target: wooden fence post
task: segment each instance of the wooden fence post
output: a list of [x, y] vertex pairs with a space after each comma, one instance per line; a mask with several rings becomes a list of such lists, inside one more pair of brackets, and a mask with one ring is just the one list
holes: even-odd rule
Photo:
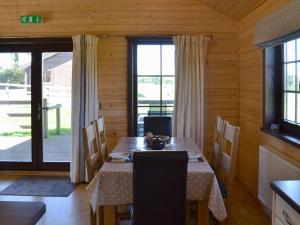
[[58, 104], [56, 108], [56, 134], [58, 134], [59, 136], [60, 132], [60, 122], [61, 124], [60, 111], [61, 105]]

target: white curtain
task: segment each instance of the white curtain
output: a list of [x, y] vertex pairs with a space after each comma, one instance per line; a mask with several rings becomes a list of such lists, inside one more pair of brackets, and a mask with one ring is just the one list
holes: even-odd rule
[[77, 183], [85, 181], [85, 177], [86, 171], [85, 166], [83, 145], [82, 136], [82, 128], [90, 124], [94, 120], [98, 118], [98, 101], [97, 78], [97, 49], [98, 39], [96, 36], [88, 35], [77, 35], [73, 37], [73, 59], [72, 82], [72, 150], [70, 174], [72, 183]]
[[204, 85], [205, 67], [207, 47], [210, 39], [206, 37], [200, 36], [181, 35], [173, 37], [173, 41], [175, 45], [175, 74], [176, 78], [175, 87], [175, 102], [173, 120], [173, 136], [178, 137], [192, 137], [201, 149], [203, 149], [204, 125]]

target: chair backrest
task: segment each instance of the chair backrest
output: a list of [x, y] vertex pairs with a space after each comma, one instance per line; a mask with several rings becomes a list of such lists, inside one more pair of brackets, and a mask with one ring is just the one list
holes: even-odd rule
[[100, 118], [94, 121], [95, 125], [96, 131], [99, 147], [99, 151], [101, 155], [101, 158], [103, 162], [103, 164], [106, 159], [108, 154], [107, 149], [107, 145], [106, 132], [105, 130], [104, 119], [102, 115]]
[[227, 192], [228, 197], [230, 197], [233, 183], [235, 176], [236, 163], [237, 159], [237, 155], [239, 139], [240, 128], [232, 125], [227, 121], [225, 121], [224, 127], [224, 131], [221, 138], [221, 153], [219, 173], [219, 177], [226, 186]]
[[147, 132], [151, 132], [155, 135], [161, 135], [172, 136], [172, 120], [170, 116], [145, 116], [144, 119], [144, 134], [145, 136]]
[[132, 225], [183, 225], [185, 221], [186, 186], [188, 155], [186, 151], [146, 151], [144, 152], [134, 152], [133, 157], [133, 212]]
[[222, 116], [217, 116], [214, 130], [214, 134], [212, 146], [212, 150], [211, 154], [210, 163], [214, 171], [217, 172], [219, 163], [220, 161], [221, 153], [220, 144], [221, 138], [223, 134], [224, 130], [224, 120], [220, 117]]
[[95, 127], [93, 123], [87, 127], [83, 128], [83, 135], [84, 153], [87, 169], [88, 179], [89, 183], [93, 178], [102, 165], [102, 161], [101, 156], [98, 149], [99, 149], [98, 142], [96, 135]]

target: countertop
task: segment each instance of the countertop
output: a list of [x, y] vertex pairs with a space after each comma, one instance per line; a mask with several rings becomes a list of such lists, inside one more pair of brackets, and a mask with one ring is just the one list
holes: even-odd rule
[[271, 183], [271, 187], [273, 191], [274, 191], [284, 200], [297, 212], [300, 214], [300, 180], [287, 180], [283, 181], [274, 181]]

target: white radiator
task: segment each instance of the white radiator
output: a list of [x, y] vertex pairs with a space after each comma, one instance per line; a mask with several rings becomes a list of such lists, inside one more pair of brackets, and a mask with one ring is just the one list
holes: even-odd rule
[[263, 145], [259, 145], [259, 171], [258, 198], [263, 204], [269, 216], [271, 216], [272, 206], [272, 192], [270, 186], [271, 181], [277, 180], [300, 179], [300, 169], [284, 159], [279, 156], [272, 151], [269, 146]]

